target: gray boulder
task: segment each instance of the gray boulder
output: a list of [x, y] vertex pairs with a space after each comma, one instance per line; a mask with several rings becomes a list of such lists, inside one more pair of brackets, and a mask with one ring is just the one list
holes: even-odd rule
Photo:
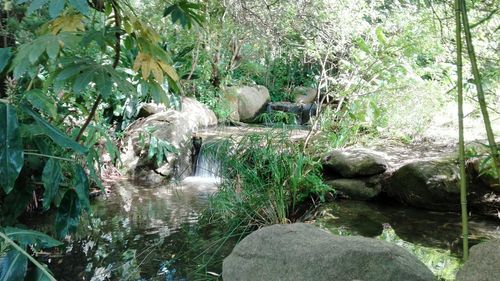
[[336, 150], [329, 153], [323, 160], [323, 166], [326, 170], [326, 172], [332, 172], [333, 174], [337, 174], [344, 178], [350, 178], [377, 175], [385, 172], [388, 167], [387, 161], [381, 156], [372, 151], [363, 149], [348, 149], [346, 150]]
[[325, 183], [334, 188], [337, 192], [351, 199], [358, 200], [369, 200], [374, 198], [380, 194], [382, 189], [381, 184], [381, 176], [373, 176], [373, 177], [353, 179], [340, 179], [330, 180]]
[[[182, 103], [182, 110], [167, 109], [141, 119], [136, 120], [127, 130], [122, 149], [121, 159], [124, 167], [127, 173], [132, 179], [150, 184], [159, 184], [165, 179], [174, 176], [187, 176], [190, 174], [182, 171], [190, 171], [190, 142], [192, 134], [198, 130], [209, 126], [213, 126], [217, 124], [217, 120], [214, 113], [204, 105], [193, 99], [189, 98], [183, 98]], [[167, 162], [158, 166], [154, 160], [149, 158], [148, 155], [150, 136], [168, 143], [177, 149], [179, 153], [168, 153], [166, 158]]]
[[477, 281], [498, 281], [500, 277], [500, 239], [495, 239], [473, 246], [470, 250], [470, 255], [468, 260], [458, 272], [457, 275], [457, 281], [468, 281], [472, 280]]
[[386, 188], [388, 195], [403, 203], [413, 206], [432, 210], [445, 211], [460, 211], [460, 192], [459, 181], [460, 177], [457, 165], [451, 161], [417, 161], [403, 166], [399, 169], [389, 178]]
[[263, 228], [249, 235], [240, 242], [223, 262], [223, 279], [227, 281], [240, 280], [279, 280], [283, 281], [292, 280], [313, 280], [317, 281], [354, 280], [378, 281], [383, 280], [403, 280], [408, 281], [419, 280], [435, 280], [431, 271], [415, 257], [401, 247], [387, 242], [369, 238], [335, 236], [312, 225], [302, 224], [292, 224], [290, 225], [275, 225]]
[[[230, 117], [233, 119], [237, 117], [240, 119], [238, 120], [232, 120], [235, 121], [250, 122], [254, 122], [257, 116], [265, 110], [270, 98], [269, 92], [266, 87], [262, 86], [243, 86], [241, 87], [231, 87], [225, 90], [226, 94], [225, 95], [226, 99], [230, 104], [233, 111]], [[236, 116], [235, 109], [235, 102], [234, 97], [236, 97], [238, 102], [237, 105], [238, 110], [238, 114]]]
[[294, 96], [296, 104], [297, 103], [305, 104], [309, 104], [313, 103], [316, 99], [317, 93], [316, 89], [299, 86], [294, 88], [292, 93]]

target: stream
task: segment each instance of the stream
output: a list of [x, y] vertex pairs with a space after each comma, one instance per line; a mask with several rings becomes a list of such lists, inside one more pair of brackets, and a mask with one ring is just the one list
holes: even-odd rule
[[[179, 183], [164, 187], [149, 188], [132, 184], [125, 180], [115, 185], [113, 194], [106, 198], [97, 198], [93, 203], [93, 213], [83, 220], [78, 232], [66, 241], [66, 250], [51, 257], [47, 262], [58, 280], [192, 280], [206, 280], [208, 276], [216, 276], [221, 270], [220, 262], [210, 269], [209, 275], [204, 271], [198, 275], [194, 274], [200, 253], [210, 241], [210, 232], [197, 227], [198, 218], [208, 203], [208, 198], [216, 189], [216, 183], [213, 178], [189, 177]], [[359, 235], [379, 238], [399, 244], [415, 254], [429, 266], [440, 276], [453, 276], [459, 265], [460, 245], [460, 223], [459, 215], [454, 213], [439, 213], [399, 206], [390, 206], [358, 201], [339, 201], [324, 205], [320, 216], [316, 223], [320, 226], [340, 235]], [[481, 217], [472, 217], [470, 223], [471, 245], [481, 240], [500, 237], [500, 227], [497, 221]], [[230, 252], [236, 241], [230, 241], [212, 258], [219, 261]]]

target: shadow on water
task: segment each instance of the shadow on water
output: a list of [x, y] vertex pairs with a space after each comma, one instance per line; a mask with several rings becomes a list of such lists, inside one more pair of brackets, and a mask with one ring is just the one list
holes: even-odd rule
[[[455, 275], [461, 263], [460, 258], [462, 254], [460, 214], [454, 213], [435, 212], [398, 205], [391, 205], [358, 201], [341, 200], [323, 206], [320, 217], [316, 222], [322, 227], [335, 234], [348, 236], [353, 235], [372, 237], [390, 242], [403, 247], [417, 257], [432, 270], [439, 280], [455, 280]], [[493, 220], [487, 217], [473, 216], [469, 220], [469, 242], [471, 246], [486, 240], [500, 237], [500, 225], [497, 220]]]

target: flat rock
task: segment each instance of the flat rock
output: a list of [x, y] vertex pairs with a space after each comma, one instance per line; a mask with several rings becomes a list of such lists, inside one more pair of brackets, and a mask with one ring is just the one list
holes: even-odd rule
[[380, 181], [381, 181], [380, 176], [373, 176], [373, 177], [354, 179], [338, 179], [326, 181], [326, 185], [327, 184], [332, 187], [338, 192], [346, 196], [351, 199], [358, 200], [369, 200], [374, 198], [380, 194], [382, 189]]
[[263, 228], [254, 232], [245, 238], [235, 247], [230, 255], [223, 261], [223, 279], [227, 281], [240, 280], [279, 280], [283, 281], [300, 280], [330, 281], [345, 280], [387, 281], [391, 280], [420, 281], [435, 280], [434, 275], [426, 266], [404, 249], [396, 245], [384, 241], [368, 238], [353, 236], [349, 237], [333, 235], [312, 225], [300, 224], [276, 225]]
[[332, 172], [333, 174], [337, 174], [344, 178], [350, 178], [368, 176], [384, 173], [388, 167], [387, 161], [381, 156], [375, 152], [363, 149], [347, 149], [345, 150], [336, 150], [329, 153], [323, 160], [323, 167], [326, 168], [326, 172]]

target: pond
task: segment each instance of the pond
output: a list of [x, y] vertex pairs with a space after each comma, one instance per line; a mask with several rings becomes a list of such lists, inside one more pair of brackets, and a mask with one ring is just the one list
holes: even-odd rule
[[[97, 198], [93, 203], [93, 213], [84, 218], [78, 232], [66, 241], [66, 249], [49, 257], [47, 261], [57, 280], [200, 280], [221, 280], [216, 276], [221, 273], [221, 261], [228, 254], [236, 243], [234, 239], [227, 240], [221, 247], [217, 229], [198, 225], [198, 220], [203, 211], [207, 207], [210, 194], [216, 190], [216, 182], [210, 178], [190, 177], [179, 183], [163, 187], [141, 187], [126, 181], [119, 182], [113, 189], [113, 193], [107, 198]], [[460, 219], [457, 213], [439, 213], [405, 207], [353, 201], [337, 201], [323, 206], [316, 224], [338, 235], [359, 235], [383, 239], [404, 247], [414, 254], [425, 263], [443, 280], [452, 280], [459, 265], [460, 245]], [[470, 222], [471, 236], [471, 244], [484, 240], [500, 236], [500, 227], [497, 221], [481, 217], [472, 217]]]

